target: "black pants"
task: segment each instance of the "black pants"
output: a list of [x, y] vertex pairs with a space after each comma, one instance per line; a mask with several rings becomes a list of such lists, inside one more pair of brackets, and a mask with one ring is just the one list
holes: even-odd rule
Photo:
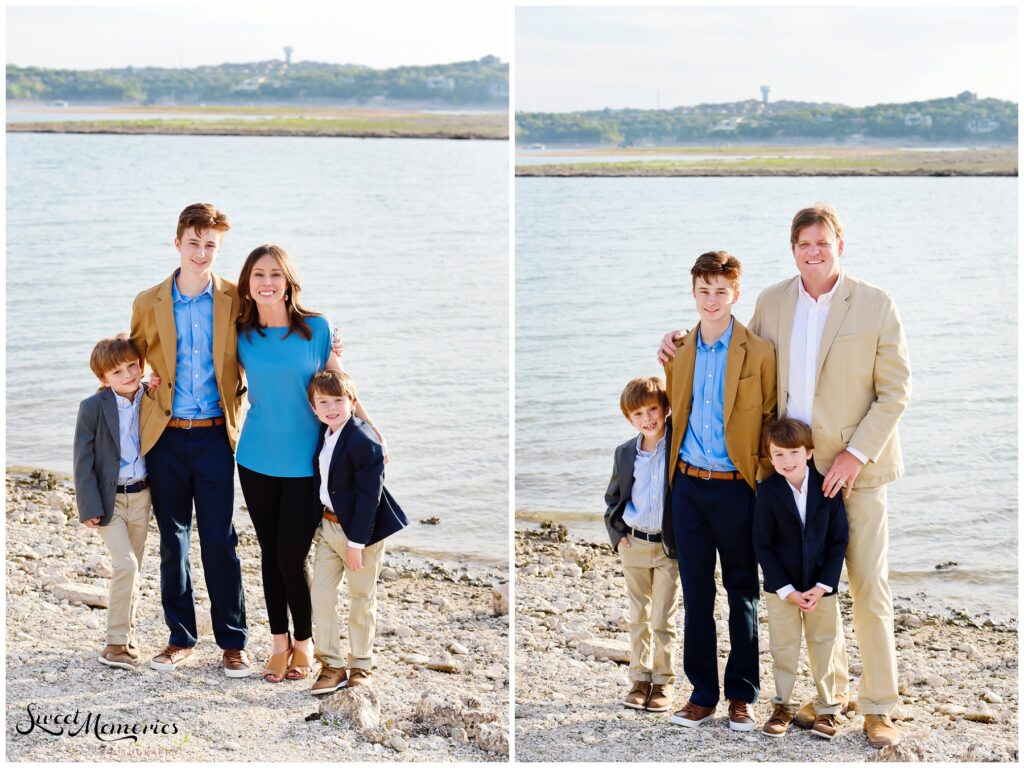
[[717, 554], [721, 562], [723, 584], [728, 598], [730, 650], [724, 674], [725, 698], [753, 703], [759, 695], [759, 677], [757, 625], [758, 590], [757, 563], [752, 541], [752, 526], [755, 494], [743, 480], [704, 480], [685, 475], [676, 470], [673, 480], [671, 502], [684, 600], [684, 672], [694, 688], [690, 700], [702, 706], [716, 706], [720, 694], [717, 659], [717, 635], [714, 611], [716, 588], [714, 574]]
[[262, 474], [238, 465], [240, 484], [261, 550], [263, 587], [272, 635], [288, 632], [288, 614], [290, 610], [295, 640], [304, 640], [312, 637], [311, 604], [309, 586], [304, 569], [305, 560], [322, 514], [322, 506], [318, 504], [314, 477], [275, 477]]

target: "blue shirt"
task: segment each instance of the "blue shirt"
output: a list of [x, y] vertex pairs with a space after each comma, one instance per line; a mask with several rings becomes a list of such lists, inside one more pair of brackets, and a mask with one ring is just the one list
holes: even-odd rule
[[238, 359], [245, 369], [250, 407], [245, 418], [237, 449], [236, 460], [239, 465], [256, 472], [275, 477], [312, 477], [320, 425], [307, 399], [307, 386], [314, 373], [325, 367], [331, 353], [331, 326], [323, 316], [306, 318], [314, 335], [308, 341], [296, 332], [286, 336], [288, 327], [262, 328], [263, 336], [254, 331], [238, 334]]
[[118, 411], [120, 458], [118, 484], [125, 485], [145, 479], [147, 475], [145, 460], [140, 454], [140, 426], [139, 417], [141, 401], [145, 390], [140, 386], [133, 400], [129, 400], [112, 390]]
[[736, 467], [729, 458], [725, 440], [724, 415], [724, 390], [727, 355], [735, 320], [731, 320], [728, 329], [715, 343], [709, 346], [703, 340], [698, 329], [693, 385], [693, 396], [687, 430], [679, 452], [680, 459], [699, 468], [721, 471], [735, 471]]
[[622, 520], [628, 526], [649, 533], [661, 533], [663, 519], [666, 445], [666, 436], [661, 436], [653, 452], [642, 451], [643, 434], [639, 434], [636, 443], [636, 455], [634, 463], [632, 494], [623, 512]]
[[176, 328], [176, 367], [172, 411], [173, 417], [200, 419], [223, 415], [215, 372], [213, 356], [213, 302], [212, 279], [203, 291], [195, 297], [186, 297], [179, 292], [175, 278], [172, 282], [173, 311]]

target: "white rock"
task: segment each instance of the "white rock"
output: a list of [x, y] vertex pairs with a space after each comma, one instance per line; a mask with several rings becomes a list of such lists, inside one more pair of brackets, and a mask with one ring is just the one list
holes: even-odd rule
[[395, 628], [393, 634], [397, 637], [401, 639], [406, 639], [411, 637], [416, 634], [414, 630], [407, 626], [403, 625]]
[[581, 640], [578, 647], [579, 653], [584, 656], [592, 656], [596, 659], [609, 659], [627, 664], [630, 660], [629, 642], [597, 638], [592, 638], [585, 640]]
[[60, 678], [59, 674], [55, 672], [48, 672], [43, 675], [43, 679], [48, 683], [52, 684], [57, 682]]
[[486, 723], [479, 726], [475, 738], [476, 744], [482, 749], [493, 754], [508, 755], [509, 748], [507, 728], [503, 727], [498, 724], [490, 724]]
[[380, 723], [380, 706], [378, 697], [373, 690], [365, 686], [361, 686], [356, 688], [344, 689], [336, 693], [328, 695], [320, 704], [320, 714], [329, 719], [348, 721], [361, 730], [375, 729]]
[[97, 586], [82, 584], [67, 583], [54, 585], [53, 593], [58, 600], [77, 601], [90, 606], [108, 608], [108, 590]]
[[412, 653], [414, 654], [406, 654], [399, 657], [400, 661], [407, 664], [422, 666], [430, 662], [430, 657], [426, 656], [427, 655]]
[[64, 508], [71, 503], [70, 497], [66, 494], [60, 491], [55, 491], [50, 492], [47, 498], [47, 502], [51, 509], [59, 510], [63, 512]]
[[240, 744], [236, 742], [232, 741], [228, 741], [223, 744], [223, 749], [230, 751], [240, 751], [242, 748]]
[[469, 649], [465, 646], [460, 643], [453, 641], [446, 647], [452, 654], [459, 655], [469, 655]]
[[387, 740], [387, 745], [396, 752], [402, 753], [408, 749], [408, 745], [405, 739], [399, 734], [394, 734]]
[[1003, 699], [1001, 696], [990, 690], [985, 690], [982, 695], [982, 699], [986, 702], [996, 704], [1002, 703]]

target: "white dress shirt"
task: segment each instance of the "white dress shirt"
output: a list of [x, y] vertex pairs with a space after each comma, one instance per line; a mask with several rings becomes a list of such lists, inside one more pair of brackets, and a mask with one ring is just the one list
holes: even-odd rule
[[[808, 480], [810, 472], [806, 472], [800, 489], [795, 488], [792, 484], [787, 481], [787, 485], [793, 494], [802, 526], [806, 525], [806, 510], [808, 495]], [[777, 590], [778, 596], [784, 601], [789, 594], [796, 591], [791, 583]], [[826, 594], [832, 593], [832, 588], [819, 582], [816, 586], [823, 588]]]
[[[323, 505], [333, 513], [333, 509], [328, 490], [328, 482], [330, 465], [334, 450], [341, 432], [349, 421], [347, 420], [333, 433], [328, 427], [323, 446], [318, 456], [318, 461], [321, 479], [319, 491], [319, 498]], [[362, 549], [366, 545], [349, 541], [347, 546], [357, 549]]]

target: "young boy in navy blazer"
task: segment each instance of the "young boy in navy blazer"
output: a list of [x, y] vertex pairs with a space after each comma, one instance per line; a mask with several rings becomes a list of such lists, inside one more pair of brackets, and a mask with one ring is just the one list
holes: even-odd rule
[[841, 704], [836, 691], [835, 668], [831, 662], [840, 625], [837, 590], [848, 539], [848, 526], [841, 493], [830, 499], [822, 491], [823, 479], [809, 460], [813, 451], [812, 432], [806, 424], [795, 419], [782, 419], [768, 426], [764, 439], [776, 473], [758, 484], [753, 527], [754, 547], [763, 572], [768, 609], [770, 643], [776, 687], [772, 715], [761, 730], [766, 736], [784, 737], [796, 711], [792, 696], [800, 654], [801, 632], [806, 639], [811, 672], [815, 687], [813, 734], [828, 739], [835, 737]]
[[[325, 425], [313, 460], [315, 478], [324, 515], [317, 532], [311, 592], [314, 650], [323, 667], [311, 690], [313, 695], [327, 695], [347, 686], [367, 685], [373, 664], [372, 650], [376, 626], [376, 584], [383, 564], [384, 539], [408, 525], [405, 515], [383, 485], [385, 452], [372, 428], [353, 414], [357, 393], [351, 377], [341, 371], [327, 370], [315, 373], [308, 387], [308, 396], [316, 416]], [[348, 626], [349, 645], [348, 672], [341, 652], [336, 591], [347, 570], [350, 599]]]

